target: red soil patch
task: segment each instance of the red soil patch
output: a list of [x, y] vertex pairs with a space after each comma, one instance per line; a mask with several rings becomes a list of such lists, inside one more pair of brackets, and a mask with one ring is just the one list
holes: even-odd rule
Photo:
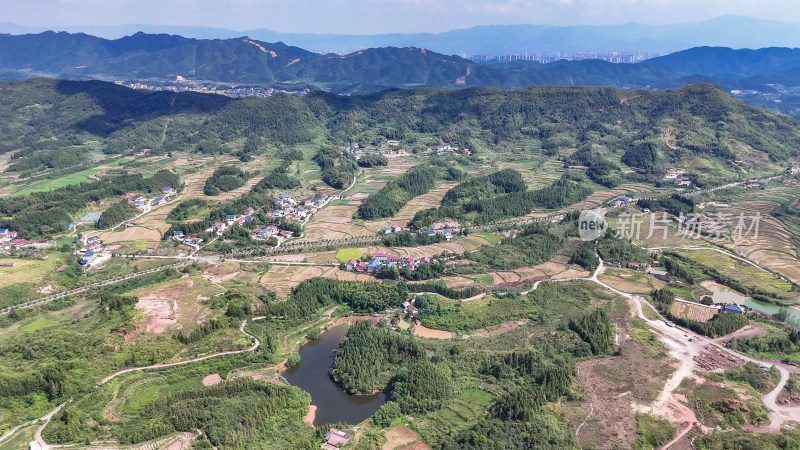
[[216, 374], [210, 374], [203, 378], [202, 382], [203, 386], [213, 386], [218, 384], [222, 382], [223, 381], [221, 377], [218, 373], [214, 373]]

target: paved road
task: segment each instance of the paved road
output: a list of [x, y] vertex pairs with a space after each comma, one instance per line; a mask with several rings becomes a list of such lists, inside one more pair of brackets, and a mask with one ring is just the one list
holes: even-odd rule
[[138, 277], [144, 275], [162, 271], [171, 268], [177, 268], [188, 264], [192, 261], [186, 260], [180, 262], [129, 274], [97, 282], [81, 287], [70, 290], [52, 294], [42, 298], [26, 302], [13, 306], [0, 309], [0, 314], [7, 314], [13, 309], [33, 306], [68, 296], [85, 292], [95, 288], [112, 284]]

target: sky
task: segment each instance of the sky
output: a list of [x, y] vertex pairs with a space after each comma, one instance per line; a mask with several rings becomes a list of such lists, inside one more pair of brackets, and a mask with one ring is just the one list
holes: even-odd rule
[[740, 15], [789, 22], [800, 22], [800, 1], [796, 0], [228, 0], [1, 0], [0, 5], [0, 21], [30, 26], [56, 27], [61, 26], [143, 24], [215, 27], [241, 31], [262, 28], [283, 32], [312, 33], [361, 34], [425, 32], [432, 33], [481, 25], [508, 24], [595, 25], [634, 22], [650, 24], [680, 23], [704, 20], [723, 15]]

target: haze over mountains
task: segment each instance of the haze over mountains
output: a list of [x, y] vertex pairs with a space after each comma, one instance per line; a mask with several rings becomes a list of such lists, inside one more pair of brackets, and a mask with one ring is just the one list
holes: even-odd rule
[[673, 52], [699, 46], [721, 46], [735, 48], [800, 47], [800, 24], [762, 20], [738, 16], [722, 16], [717, 18], [698, 22], [667, 25], [648, 25], [642, 24], [561, 26], [543, 25], [490, 25], [433, 33], [404, 34], [400, 33], [379, 35], [284, 33], [264, 29], [236, 30], [217, 28], [137, 24], [110, 26], [27, 27], [10, 23], [0, 23], [0, 33], [22, 34], [43, 32], [50, 29], [85, 33], [111, 39], [116, 39], [139, 32], [172, 34], [201, 39], [224, 39], [245, 36], [261, 41], [280, 42], [318, 52], [347, 52], [374, 47], [404, 47], [411, 46], [431, 49], [444, 54], [456, 54], [464, 56], [480, 54], [492, 55], [538, 51], [556, 51], [560, 52], [645, 50], [665, 52]]
[[776, 91], [776, 85], [800, 86], [800, 49], [768, 48], [757, 50], [734, 50], [727, 48], [698, 47], [635, 64], [614, 64], [596, 60], [564, 61], [548, 64], [530, 62], [484, 65], [458, 57], [414, 47], [390, 47], [366, 49], [343, 56], [323, 55], [281, 43], [270, 43], [242, 37], [229, 39], [195, 39], [178, 36], [139, 33], [113, 41], [84, 34], [57, 33], [50, 31], [38, 34], [0, 35], [0, 76], [9, 80], [41, 76], [68, 79], [141, 80], [172, 81], [179, 77], [203, 82], [258, 85], [275, 85], [331, 89], [335, 92], [372, 92], [383, 89], [422, 86], [453, 87], [485, 86], [512, 89], [533, 85], [604, 85], [631, 88], [648, 87], [660, 89], [675, 87], [695, 82], [709, 82], [726, 89], [754, 89], [762, 91]]

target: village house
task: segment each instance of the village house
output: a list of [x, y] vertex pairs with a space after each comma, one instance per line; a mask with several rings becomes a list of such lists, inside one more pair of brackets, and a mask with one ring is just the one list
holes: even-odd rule
[[183, 231], [174, 231], [171, 237], [171, 239], [178, 242], [181, 242], [185, 239], [185, 235]]
[[354, 271], [358, 263], [358, 261], [354, 259], [349, 259], [345, 264], [345, 270], [350, 271]]
[[226, 223], [229, 225], [233, 225], [236, 220], [236, 215], [235, 215], [230, 214], [225, 216]]
[[687, 186], [685, 187], [691, 186], [691, 179], [684, 177], [678, 177], [680, 178], [676, 178], [676, 185], [681, 186]]
[[216, 234], [221, 234], [225, 232], [226, 231], [228, 227], [226, 223], [222, 222], [216, 222], [212, 224], [212, 228], [211, 229], [212, 231], [218, 233]]
[[163, 191], [165, 193], [163, 194], [165, 198], [169, 198], [176, 194], [177, 194], [177, 192], [174, 188], [170, 187], [165, 187]]
[[352, 437], [349, 433], [334, 428], [330, 428], [325, 437], [326, 445], [332, 446], [333, 448], [337, 448], [345, 446], [349, 443]]
[[739, 306], [730, 304], [732, 305], [724, 305], [720, 308], [720, 312], [730, 312], [740, 314], [744, 314], [744, 310]]
[[399, 140], [387, 140], [386, 143], [389, 146], [395, 147], [400, 145], [400, 144]]
[[676, 178], [684, 173], [684, 170], [679, 168], [677, 168], [671, 167], [667, 169], [667, 172], [665, 176], [665, 179], [676, 179]]
[[647, 270], [648, 275], [649, 274], [650, 274], [657, 279], [658, 279], [665, 282], [670, 282], [670, 278], [668, 272], [665, 270], [653, 268], [652, 267]]
[[129, 220], [127, 221], [126, 221], [124, 226], [127, 228], [127, 227], [131, 227], [136, 225], [136, 221], [134, 220]]
[[627, 262], [626, 267], [630, 269], [639, 270], [647, 267], [647, 264], [643, 263], [633, 262]]
[[381, 261], [377, 259], [373, 259], [367, 263], [366, 270], [369, 273], [377, 273], [381, 271], [382, 267]]
[[158, 205], [165, 202], [164, 198], [160, 196], [158, 197], [156, 197], [153, 201], [153, 206]]
[[96, 259], [96, 254], [95, 252], [90, 250], [83, 254], [82, 258], [79, 262], [80, 265], [85, 266], [90, 266]]

